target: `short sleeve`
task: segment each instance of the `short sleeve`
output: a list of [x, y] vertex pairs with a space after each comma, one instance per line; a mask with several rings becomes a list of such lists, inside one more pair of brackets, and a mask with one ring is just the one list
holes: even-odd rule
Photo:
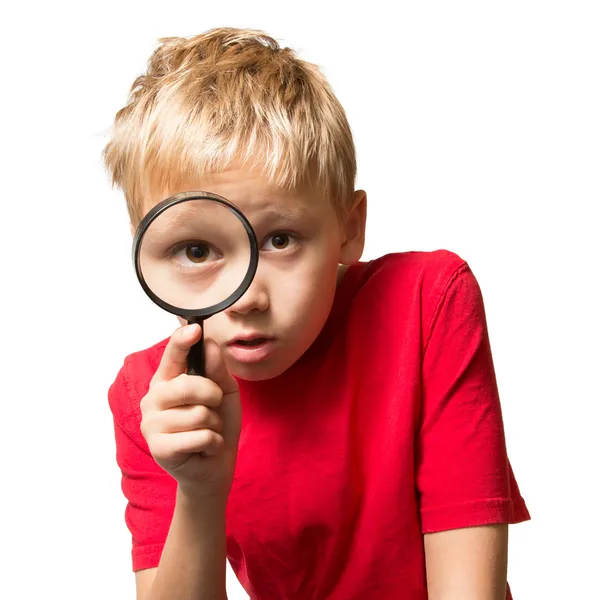
[[488, 334], [483, 299], [478, 282], [467, 264], [463, 262], [454, 272], [443, 289], [434, 311], [423, 351], [422, 375], [421, 416], [417, 442], [416, 483], [419, 498], [423, 533], [495, 523], [516, 523], [530, 518], [514, 477], [507, 455], [500, 402]]
[[122, 474], [121, 482], [122, 490], [127, 500], [125, 515], [126, 524], [132, 536], [132, 566], [134, 571], [150, 568], [158, 566], [163, 547], [169, 530], [174, 510], [176, 487], [176, 481], [157, 464], [151, 454], [140, 430], [139, 398], [133, 396], [133, 390], [139, 386], [132, 385], [128, 378], [128, 370], [131, 366], [126, 362], [108, 392], [109, 404], [113, 414], [117, 462]]

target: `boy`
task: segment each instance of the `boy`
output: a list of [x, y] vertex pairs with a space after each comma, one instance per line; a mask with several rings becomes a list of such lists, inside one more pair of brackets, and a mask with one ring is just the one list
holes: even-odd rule
[[133, 537], [132, 553], [138, 599], [225, 599], [225, 556], [252, 599], [378, 600], [417, 599], [498, 600], [511, 597], [506, 581], [507, 525], [530, 518], [507, 459], [499, 401], [480, 288], [466, 261], [448, 251], [401, 253], [362, 263], [367, 195], [354, 189], [356, 166], [354, 146], [345, 114], [320, 71], [260, 32], [219, 28], [189, 39], [165, 39], [132, 89], [130, 101], [116, 116], [114, 134], [104, 153], [113, 181], [124, 190], [133, 230], [150, 208], [167, 196], [183, 191], [208, 190], [232, 200], [251, 221], [261, 245], [258, 272], [249, 290], [235, 305], [205, 321], [207, 377], [186, 375], [186, 352], [200, 337], [199, 325], [184, 326], [158, 345], [128, 357], [109, 392], [124, 494], [127, 498], [126, 520]]

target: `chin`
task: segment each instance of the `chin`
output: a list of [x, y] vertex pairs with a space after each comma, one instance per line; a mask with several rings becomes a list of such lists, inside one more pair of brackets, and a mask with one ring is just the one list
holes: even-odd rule
[[225, 358], [229, 372], [237, 379], [248, 381], [264, 381], [278, 377], [292, 367], [304, 354], [311, 346], [314, 339], [297, 340], [295, 344], [284, 348], [280, 348], [279, 351], [262, 361], [251, 364], [244, 363], [233, 360], [229, 357]]
[[247, 381], [263, 381], [276, 378], [283, 373], [289, 368], [289, 365], [267, 365], [266, 362], [262, 364], [246, 365], [236, 365], [231, 367], [230, 371], [234, 376], [235, 378]]
[[245, 364], [238, 362], [232, 362], [227, 365], [230, 372], [237, 379], [248, 381], [263, 381], [276, 378], [281, 375], [291, 367], [295, 361], [266, 359], [266, 360], [252, 364]]

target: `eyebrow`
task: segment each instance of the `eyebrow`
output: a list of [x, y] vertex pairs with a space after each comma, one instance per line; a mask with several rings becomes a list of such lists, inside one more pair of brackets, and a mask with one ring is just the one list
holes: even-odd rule
[[302, 205], [298, 205], [293, 207], [277, 207], [269, 206], [262, 208], [248, 211], [255, 219], [275, 219], [296, 220], [300, 220], [312, 217], [312, 212]]

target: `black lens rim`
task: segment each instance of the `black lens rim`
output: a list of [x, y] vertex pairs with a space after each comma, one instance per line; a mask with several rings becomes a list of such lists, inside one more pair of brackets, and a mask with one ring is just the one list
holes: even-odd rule
[[[156, 205], [144, 216], [135, 233], [132, 246], [132, 259], [137, 278], [146, 295], [159, 307], [175, 315], [183, 317], [190, 321], [202, 321], [234, 304], [246, 292], [253, 280], [258, 266], [259, 249], [256, 235], [250, 223], [238, 207], [230, 201], [212, 192], [195, 191], [193, 192], [183, 192], [167, 198]], [[222, 205], [232, 212], [241, 222], [248, 236], [250, 244], [250, 260], [248, 269], [242, 281], [238, 287], [229, 297], [214, 305], [200, 309], [185, 309], [169, 304], [156, 295], [149, 287], [143, 276], [140, 265], [140, 249], [144, 234], [155, 219], [165, 211], [175, 205], [192, 200], [204, 200], [216, 202]]]

